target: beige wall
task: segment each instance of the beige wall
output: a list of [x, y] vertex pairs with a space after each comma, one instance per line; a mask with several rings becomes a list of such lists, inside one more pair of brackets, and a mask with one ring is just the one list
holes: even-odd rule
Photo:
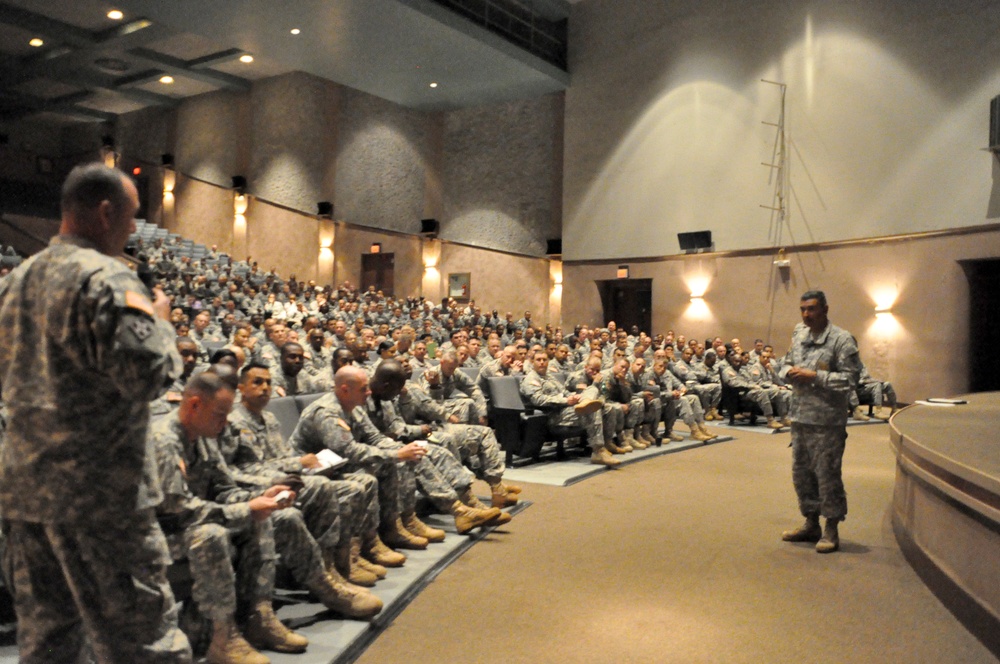
[[392, 253], [395, 260], [394, 275], [394, 297], [419, 297], [421, 293], [422, 264], [421, 257], [421, 238], [414, 236], [391, 235], [386, 233], [337, 224], [335, 244], [335, 283], [350, 282], [356, 287], [360, 286], [362, 254], [368, 254], [373, 243], [382, 243], [381, 252], [385, 254]]
[[[784, 280], [772, 263], [774, 256], [713, 257], [708, 255], [644, 262], [629, 262], [631, 277], [653, 279], [653, 333], [672, 329], [689, 337], [738, 337], [745, 343], [759, 337], [771, 341], [780, 354], [786, 350], [793, 326], [798, 322], [798, 297], [809, 288], [820, 288], [828, 294], [831, 321], [857, 335], [864, 361], [874, 376], [894, 383], [901, 399], [908, 402], [934, 395], [963, 393], [968, 387], [968, 283], [957, 260], [995, 257], [1000, 253], [1000, 231], [858, 244], [787, 255], [792, 264]], [[564, 265], [563, 318], [567, 326], [581, 322], [604, 323], [595, 280], [614, 279], [616, 264], [568, 264]], [[701, 312], [692, 302], [689, 295], [702, 284], [707, 284]], [[876, 302], [891, 301], [891, 316], [875, 317]]]
[[[840, 240], [979, 225], [1000, 217], [1000, 187], [995, 160], [986, 152], [990, 98], [1000, 93], [1000, 40], [994, 39], [1000, 26], [997, 4], [966, 0], [791, 0], [787, 2], [728, 3], [699, 0], [589, 0], [575, 4], [569, 26], [571, 86], [566, 93], [564, 250], [567, 260], [589, 260], [635, 256], [657, 257], [679, 253], [676, 232], [710, 229], [719, 251]], [[774, 160], [775, 128], [761, 123], [779, 121], [781, 91], [761, 78], [787, 84], [785, 110], [792, 193], [786, 193], [789, 216], [785, 226], [776, 227], [770, 211], [758, 206], [773, 205], [772, 171], [760, 163]]]

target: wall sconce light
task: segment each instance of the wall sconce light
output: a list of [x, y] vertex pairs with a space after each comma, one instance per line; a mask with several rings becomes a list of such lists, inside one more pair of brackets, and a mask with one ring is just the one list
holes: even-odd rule
[[617, 279], [628, 279], [630, 274], [628, 265], [619, 265], [617, 269]]
[[780, 269], [790, 269], [790, 261], [786, 257], [784, 248], [780, 248], [777, 256], [773, 263], [774, 266]]
[[333, 203], [329, 201], [319, 201], [317, 204], [317, 215], [322, 218], [328, 219], [332, 219], [334, 210]]
[[876, 316], [886, 314], [891, 314], [892, 312], [891, 305], [887, 305], [883, 306], [876, 306], [875, 310]]
[[381, 253], [382, 246], [381, 243], [372, 243], [370, 247], [370, 253], [373, 254], [377, 254]]
[[248, 197], [242, 193], [237, 193], [234, 197], [234, 213], [237, 215], [244, 215], [248, 208]]
[[169, 168], [165, 168], [163, 172], [163, 194], [172, 194], [176, 184], [176, 172]]
[[174, 164], [174, 155], [170, 153], [165, 153], [161, 155], [161, 165], [166, 168], [173, 168]]
[[247, 186], [247, 181], [245, 177], [240, 175], [236, 175], [231, 177], [232, 183], [232, 189], [233, 189], [240, 194], [245, 194]]
[[110, 168], [116, 167], [120, 155], [116, 151], [114, 138], [110, 135], [106, 135], [102, 137], [101, 155], [103, 163]]
[[704, 302], [704, 299], [703, 295], [699, 295], [692, 293], [691, 292], [690, 297], [691, 302]]

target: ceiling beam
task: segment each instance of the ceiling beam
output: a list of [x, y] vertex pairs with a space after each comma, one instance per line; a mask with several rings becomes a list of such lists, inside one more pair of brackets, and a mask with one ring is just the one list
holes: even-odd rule
[[248, 80], [235, 76], [202, 68], [209, 66], [209, 62], [213, 63], [228, 60], [238, 57], [244, 52], [236, 49], [194, 60], [187, 61], [160, 53], [144, 47], [138, 47], [127, 50], [129, 54], [163, 70], [169, 73], [201, 81], [218, 87], [245, 92], [250, 90], [251, 85]]

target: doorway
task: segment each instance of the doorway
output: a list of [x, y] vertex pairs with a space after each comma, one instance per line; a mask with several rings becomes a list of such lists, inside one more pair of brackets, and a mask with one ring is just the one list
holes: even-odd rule
[[995, 352], [983, 352], [984, 349], [996, 349], [1000, 343], [1000, 258], [990, 259], [959, 261], [969, 282], [969, 390], [973, 392], [1000, 391], [1000, 359]]
[[394, 253], [376, 253], [374, 254], [362, 254], [361, 279], [361, 292], [367, 290], [370, 286], [374, 286], [376, 291], [380, 290], [387, 296], [393, 296], [394, 280]]
[[618, 328], [631, 332], [632, 326], [637, 326], [639, 330], [651, 335], [652, 279], [617, 279], [613, 280], [600, 280], [596, 281], [601, 298], [604, 316], [604, 324], [614, 319]]

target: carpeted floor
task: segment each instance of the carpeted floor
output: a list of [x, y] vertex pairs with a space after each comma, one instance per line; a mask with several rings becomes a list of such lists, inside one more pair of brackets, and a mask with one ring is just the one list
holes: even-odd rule
[[646, 663], [737, 662], [992, 662], [997, 660], [940, 604], [905, 561], [892, 534], [889, 511], [895, 470], [886, 426], [851, 427], [843, 469], [851, 513], [842, 528], [843, 551], [822, 557], [809, 546], [780, 542], [780, 531], [800, 523], [790, 479], [789, 433], [739, 437], [734, 441], [654, 458], [565, 487], [525, 484], [524, 496], [535, 504], [505, 528], [480, 542], [432, 582], [357, 661], [362, 662]]

